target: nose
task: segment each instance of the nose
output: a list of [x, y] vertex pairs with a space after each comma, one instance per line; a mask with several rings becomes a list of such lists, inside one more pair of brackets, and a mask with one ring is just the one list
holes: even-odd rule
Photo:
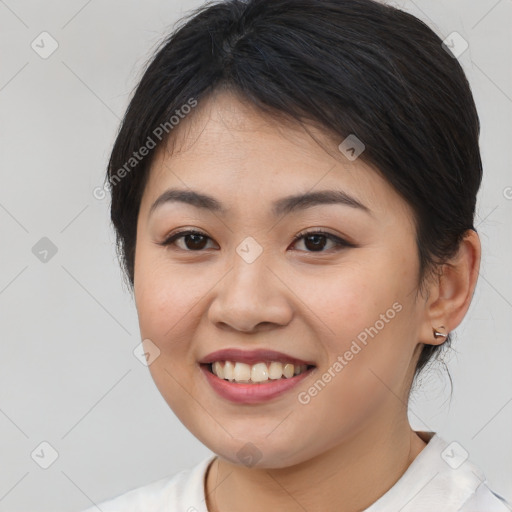
[[210, 304], [208, 314], [209, 320], [220, 329], [237, 331], [246, 333], [270, 330], [288, 325], [293, 317], [293, 308], [289, 289], [275, 269], [270, 268], [269, 262], [263, 255], [254, 261], [249, 263], [235, 253], [231, 270], [215, 287], [216, 293], [214, 300]]

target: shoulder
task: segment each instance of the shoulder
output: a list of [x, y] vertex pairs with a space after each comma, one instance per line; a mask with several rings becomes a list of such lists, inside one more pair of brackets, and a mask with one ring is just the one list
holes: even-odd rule
[[82, 512], [120, 512], [158, 512], [179, 510], [183, 512], [207, 512], [204, 497], [204, 476], [208, 467], [213, 460], [215, 456], [211, 455], [202, 460], [192, 468], [183, 470], [171, 477], [163, 478], [141, 487], [130, 490], [123, 494], [94, 505]]
[[460, 512], [510, 512], [512, 509], [512, 505], [508, 503], [505, 499], [487, 487], [486, 483], [482, 483], [476, 490], [475, 492], [468, 500], [460, 510]]
[[433, 432], [417, 432], [427, 444], [394, 486], [364, 512], [384, 512], [400, 510], [404, 512], [430, 512], [434, 511], [453, 512], [510, 512], [512, 508], [504, 499], [489, 489], [487, 480], [481, 469], [469, 460], [467, 451], [457, 442], [448, 443]]

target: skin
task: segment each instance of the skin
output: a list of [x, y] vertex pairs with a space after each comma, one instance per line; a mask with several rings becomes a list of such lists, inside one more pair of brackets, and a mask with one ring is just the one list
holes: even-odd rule
[[[412, 210], [378, 172], [360, 159], [350, 162], [337, 148], [340, 141], [310, 126], [308, 133], [298, 125], [268, 117], [228, 92], [219, 92], [201, 104], [175, 130], [168, 146], [157, 151], [141, 202], [137, 228], [134, 292], [142, 339], [151, 339], [161, 352], [149, 368], [158, 389], [178, 418], [201, 442], [218, 455], [208, 469], [205, 487], [209, 512], [286, 510], [351, 512], [364, 509], [391, 488], [426, 444], [412, 429], [407, 419], [407, 400], [421, 344], [440, 344], [432, 335], [432, 328], [444, 325], [449, 333], [459, 324], [468, 309], [475, 286], [480, 260], [480, 246], [477, 234], [469, 231], [456, 257], [426, 282], [425, 293], [418, 292], [419, 264]], [[217, 349], [230, 348], [270, 348], [316, 363], [315, 371], [292, 390], [263, 404], [235, 404], [217, 396], [198, 367], [198, 360]], [[371, 213], [345, 205], [325, 204], [273, 218], [270, 204], [282, 196], [324, 189], [342, 190], [370, 208]], [[402, 308], [307, 405], [299, 402], [296, 395], [306, 390], [348, 350], [358, 334], [374, 324], [396, 302]], [[180, 202], [166, 203], [149, 215], [150, 206], [166, 189], [173, 187], [214, 195], [229, 211], [224, 216]], [[293, 243], [293, 237], [304, 230], [323, 229], [355, 245], [338, 247], [327, 238], [320, 252], [304, 239]], [[179, 228], [193, 228], [207, 235], [202, 249], [194, 251], [194, 240], [181, 238], [167, 248], [159, 244]], [[236, 247], [249, 235], [261, 246], [263, 253], [250, 265], [237, 254]], [[248, 441], [260, 451], [257, 463], [249, 468], [236, 455]]]

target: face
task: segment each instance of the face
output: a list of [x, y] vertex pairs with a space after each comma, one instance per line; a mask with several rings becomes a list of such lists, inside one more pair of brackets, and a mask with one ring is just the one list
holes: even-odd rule
[[[283, 467], [304, 462], [325, 452], [366, 429], [384, 427], [405, 412], [398, 396], [406, 400], [417, 352], [424, 304], [417, 294], [419, 267], [412, 210], [377, 172], [359, 159], [351, 161], [336, 148], [341, 143], [310, 127], [316, 141], [300, 126], [276, 122], [224, 92], [203, 103], [175, 129], [173, 146], [156, 153], [140, 206], [137, 230], [134, 290], [142, 338], [159, 354], [149, 366], [152, 377], [165, 400], [185, 426], [211, 450], [234, 463], [242, 464], [245, 456], [252, 457], [255, 467]], [[225, 373], [224, 360], [232, 360], [238, 379], [265, 379], [265, 372], [285, 372], [285, 376], [261, 382], [230, 382], [211, 373], [207, 362], [217, 361]], [[169, 189], [208, 195], [216, 201], [201, 205], [183, 196], [153, 204]], [[340, 201], [318, 200], [286, 202], [285, 197], [324, 192], [339, 193]], [[223, 349], [235, 349], [239, 352], [209, 356]], [[290, 377], [290, 362], [308, 364], [307, 369], [296, 364]], [[174, 237], [177, 232], [198, 232]]]

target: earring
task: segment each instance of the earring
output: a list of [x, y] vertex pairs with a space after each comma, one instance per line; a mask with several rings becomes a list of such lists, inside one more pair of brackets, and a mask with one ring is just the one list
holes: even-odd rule
[[437, 328], [433, 328], [433, 333], [434, 339], [445, 338], [447, 338], [448, 334], [445, 332], [446, 330], [444, 326], [441, 326], [436, 329]]

